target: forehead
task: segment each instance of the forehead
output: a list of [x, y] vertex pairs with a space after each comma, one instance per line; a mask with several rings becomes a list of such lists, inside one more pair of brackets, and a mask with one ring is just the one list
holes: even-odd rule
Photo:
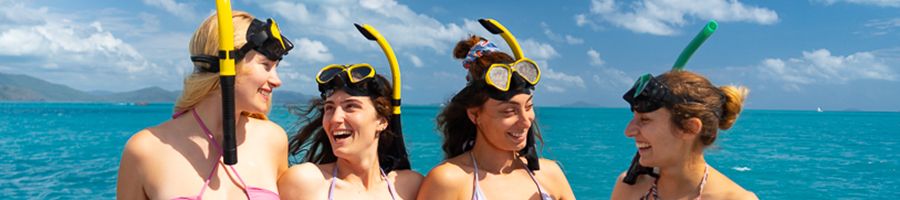
[[366, 103], [366, 102], [371, 103], [370, 97], [366, 96], [352, 96], [342, 90], [335, 90], [333, 94], [329, 96], [325, 99], [326, 103], [331, 102], [335, 103], [349, 101], [358, 101]]
[[487, 101], [484, 105], [491, 106], [514, 105], [518, 104], [521, 105], [525, 105], [533, 100], [533, 95], [529, 94], [517, 94], [511, 98], [507, 101], [501, 101], [490, 98], [489, 97]]

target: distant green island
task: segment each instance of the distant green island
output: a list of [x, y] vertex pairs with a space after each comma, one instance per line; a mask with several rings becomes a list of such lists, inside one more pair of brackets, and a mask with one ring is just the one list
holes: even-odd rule
[[[132, 91], [121, 92], [101, 91], [82, 91], [65, 85], [53, 83], [34, 77], [26, 75], [0, 73], [0, 101], [25, 102], [123, 102], [146, 103], [170, 103], [175, 101], [181, 93], [181, 91], [170, 91], [156, 86], [144, 88]], [[273, 96], [278, 97], [273, 99], [278, 103], [291, 103], [306, 102], [313, 97], [299, 92], [290, 91], [276, 90]]]

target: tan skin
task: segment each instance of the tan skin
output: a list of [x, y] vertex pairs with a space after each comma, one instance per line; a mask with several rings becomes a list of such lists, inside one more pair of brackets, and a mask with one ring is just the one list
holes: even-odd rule
[[[378, 147], [378, 134], [388, 127], [388, 119], [378, 115], [373, 103], [370, 97], [349, 96], [346, 92], [339, 90], [327, 98], [324, 105], [323, 128], [328, 136], [336, 156], [338, 169], [337, 177], [331, 176], [336, 163], [330, 163], [318, 165], [308, 162], [290, 167], [281, 178], [278, 183], [281, 199], [327, 199], [331, 182], [335, 181], [334, 199], [392, 199], [387, 183], [382, 177], [377, 151]], [[398, 199], [415, 199], [419, 186], [423, 178], [421, 174], [411, 170], [395, 170], [387, 173], [387, 178], [396, 191]], [[349, 137], [342, 139], [336, 139], [335, 133], [350, 133]]]
[[[192, 197], [198, 195], [205, 180], [213, 169], [217, 160], [220, 164], [203, 196], [204, 199], [246, 199], [243, 187], [234, 175], [221, 164], [220, 154], [189, 111], [178, 117], [140, 131], [132, 136], [125, 146], [119, 168], [117, 188], [117, 199], [169, 199], [179, 197]], [[252, 50], [239, 64], [243, 69], [237, 77], [235, 87], [236, 109], [236, 139], [239, 162], [234, 166], [247, 185], [270, 190], [277, 191], [276, 181], [281, 173], [287, 170], [287, 135], [283, 128], [270, 121], [249, 117], [239, 113], [267, 113], [269, 109], [271, 91], [282, 84], [276, 72], [277, 61], [270, 60]], [[222, 124], [221, 95], [217, 92], [210, 94], [193, 108], [213, 134], [217, 141], [222, 141]]]
[[[470, 119], [479, 127], [473, 149], [465, 153], [447, 160], [431, 170], [422, 185], [417, 199], [437, 200], [448, 199], [471, 199], [473, 192], [474, 164], [470, 158], [470, 154], [474, 156], [478, 165], [479, 177], [479, 185], [487, 199], [541, 199], [537, 187], [528, 174], [525, 159], [518, 156], [516, 152], [525, 147], [525, 139], [535, 117], [533, 108], [532, 95], [519, 94], [507, 101], [500, 101], [489, 99], [481, 108], [471, 108], [467, 111]], [[540, 159], [540, 170], [534, 171], [534, 175], [543, 189], [555, 199], [575, 199], [574, 194], [563, 172], [555, 161], [544, 159]]]
[[[699, 185], [703, 176], [706, 163], [703, 156], [703, 146], [698, 139], [699, 134], [703, 124], [699, 118], [691, 118], [685, 121], [684, 129], [677, 127], [671, 120], [671, 111], [666, 108], [661, 108], [655, 111], [644, 113], [635, 112], [632, 119], [626, 128], [625, 135], [634, 139], [641, 155], [640, 165], [659, 168], [661, 176], [657, 184], [660, 199], [693, 199], [699, 196], [703, 199], [758, 199], [755, 194], [744, 189], [713, 167], [709, 167], [707, 182], [704, 187], [701, 195]], [[639, 177], [636, 185], [629, 185], [622, 182], [626, 172], [623, 172], [617, 179], [610, 199], [639, 199], [647, 193], [655, 179], [645, 175]]]

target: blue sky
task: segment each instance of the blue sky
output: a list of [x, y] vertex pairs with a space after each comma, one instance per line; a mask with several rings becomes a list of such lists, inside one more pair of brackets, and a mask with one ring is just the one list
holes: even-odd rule
[[[716, 84], [743, 84], [752, 90], [746, 105], [752, 109], [793, 109], [810, 110], [820, 107], [826, 110], [856, 109], [898, 111], [900, 95], [900, 0], [842, 0], [748, 1], [727, 0], [551, 1], [469, 1], [452, 3], [443, 1], [341, 0], [323, 1], [233, 0], [233, 9], [248, 11], [260, 18], [274, 17], [297, 47], [285, 60], [279, 70], [284, 83], [282, 89], [315, 94], [314, 74], [322, 66], [333, 63], [371, 62], [380, 73], [387, 75], [389, 71], [380, 49], [359, 35], [351, 23], [368, 23], [379, 29], [395, 48], [403, 73], [404, 102], [408, 104], [433, 104], [445, 101], [465, 84], [465, 72], [460, 63], [450, 56], [454, 43], [471, 33], [485, 36], [509, 52], [501, 38], [487, 34], [475, 20], [494, 17], [517, 36], [526, 56], [538, 61], [545, 73], [535, 98], [538, 105], [552, 106], [584, 101], [607, 107], [626, 107], [620, 97], [636, 77], [644, 73], [660, 74], [670, 67], [681, 50], [709, 19], [718, 20], [720, 27], [688, 63], [687, 69], [705, 74]], [[214, 1], [180, 0], [104, 1], [0, 1], [0, 72], [30, 75], [83, 90], [127, 91], [153, 86], [174, 90], [181, 89], [181, 80], [191, 69], [186, 48], [191, 34], [201, 21], [214, 11]]]

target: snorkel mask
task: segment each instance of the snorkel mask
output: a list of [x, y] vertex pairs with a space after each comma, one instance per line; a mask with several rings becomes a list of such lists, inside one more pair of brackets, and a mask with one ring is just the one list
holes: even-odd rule
[[[506, 101], [518, 94], [532, 94], [536, 85], [540, 80], [541, 72], [539, 67], [536, 62], [523, 56], [522, 51], [513, 35], [502, 25], [498, 22], [492, 19], [478, 19], [479, 23], [493, 34], [500, 34], [504, 39], [513, 51], [516, 61], [509, 63], [494, 63], [486, 69], [483, 75], [469, 75], [472, 76], [482, 76], [483, 79], [468, 77], [469, 85], [487, 87], [489, 97], [497, 100]], [[493, 43], [483, 38], [471, 48], [463, 61], [464, 67], [468, 68], [473, 65], [477, 59], [487, 53], [501, 51]]]
[[318, 88], [321, 93], [320, 96], [323, 100], [330, 96], [337, 90], [342, 90], [353, 96], [364, 96], [377, 97], [380, 85], [381, 84], [365, 84], [376, 80], [374, 77], [376, 73], [375, 69], [369, 64], [361, 63], [363, 64], [340, 65], [334, 64], [323, 67], [316, 75], [316, 80], [318, 84]]
[[[683, 103], [696, 102], [687, 98], [673, 94], [668, 86], [652, 75], [648, 73], [643, 75], [638, 78], [633, 86], [623, 95], [623, 99], [629, 103], [631, 111], [641, 113], [652, 112], [663, 107], [671, 108], [676, 104]], [[714, 32], [718, 26], [715, 20], [711, 20], [692, 40], [679, 56], [672, 68], [671, 71], [677, 71], [682, 70], [687, 62], [693, 54]], [[654, 168], [639, 165], [640, 154], [636, 153], [627, 172], [622, 181], [627, 184], [632, 185], [636, 183], [638, 176], [645, 174], [655, 177], [660, 177]]]
[[[236, 51], [232, 51], [233, 57], [237, 60], [241, 60], [248, 54], [250, 50], [254, 50], [263, 55], [269, 60], [278, 61], [282, 60], [294, 46], [281, 32], [276, 23], [273, 19], [270, 18], [263, 22], [255, 18], [249, 26], [246, 35], [246, 44]], [[210, 68], [200, 68], [201, 70], [214, 73], [219, 72], [219, 56], [205, 55], [198, 55], [196, 56], [191, 56], [191, 60], [195, 62], [210, 63]]]

